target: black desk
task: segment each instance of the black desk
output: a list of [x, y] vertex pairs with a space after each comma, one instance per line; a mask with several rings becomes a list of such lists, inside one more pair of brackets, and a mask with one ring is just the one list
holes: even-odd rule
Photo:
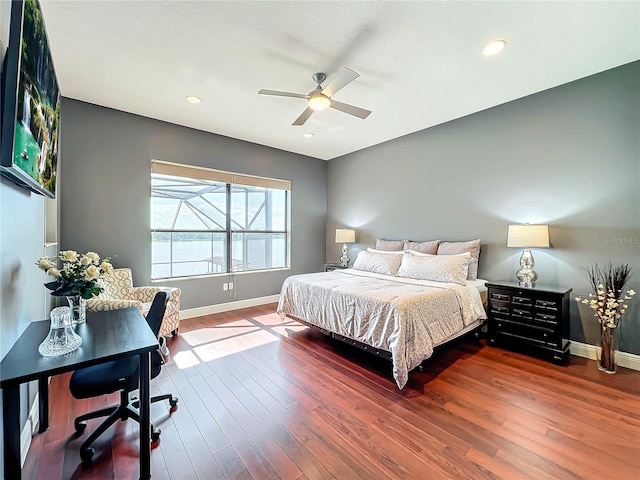
[[142, 315], [136, 307], [104, 312], [87, 312], [87, 323], [77, 326], [77, 333], [84, 339], [81, 347], [67, 356], [57, 357], [42, 357], [38, 351], [38, 346], [48, 334], [50, 324], [49, 320], [31, 323], [0, 364], [0, 387], [3, 391], [4, 455], [4, 479], [19, 480], [21, 476], [20, 445], [20, 403], [19, 386], [23, 383], [38, 379], [40, 418], [40, 433], [48, 429], [48, 377], [124, 357], [139, 355], [140, 367], [140, 478], [145, 480], [151, 478], [150, 463], [150, 353], [158, 347], [158, 341]]

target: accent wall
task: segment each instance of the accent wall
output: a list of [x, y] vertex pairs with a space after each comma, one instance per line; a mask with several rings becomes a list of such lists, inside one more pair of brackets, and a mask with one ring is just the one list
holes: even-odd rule
[[[634, 272], [628, 287], [640, 292], [640, 62], [635, 62], [328, 161], [328, 197], [327, 258], [337, 261], [340, 247], [334, 243], [335, 228], [354, 228], [358, 244], [352, 245], [350, 257], [354, 259], [358, 250], [374, 245], [376, 238], [421, 241], [437, 239], [449, 241], [483, 239], [478, 276], [490, 280], [515, 280], [521, 249], [506, 248], [508, 224], [541, 223], [550, 226], [551, 249], [533, 249], [540, 284], [573, 288], [571, 306], [571, 336], [575, 341], [599, 345], [599, 326], [590, 309], [575, 302], [575, 294], [585, 295], [591, 291], [584, 266], [628, 263]], [[618, 332], [619, 350], [640, 355], [640, 294], [634, 297]]]

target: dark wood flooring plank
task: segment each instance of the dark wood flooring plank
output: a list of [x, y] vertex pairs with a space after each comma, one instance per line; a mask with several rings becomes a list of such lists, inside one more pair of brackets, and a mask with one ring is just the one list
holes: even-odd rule
[[168, 460], [166, 465], [170, 478], [184, 480], [199, 480], [191, 462], [187, 450], [181, 439], [176, 427], [173, 425], [168, 425], [162, 430], [160, 445], [163, 457]]
[[[181, 370], [173, 370], [169, 378], [163, 380], [160, 387], [166, 392], [172, 392], [178, 399], [178, 408], [174, 415], [176, 424], [183, 417], [190, 417], [186, 421], [190, 428], [196, 428], [199, 432], [201, 438], [208, 447], [209, 452], [213, 454], [220, 450], [229, 446], [229, 442], [207, 408], [187, 377], [181, 375]], [[199, 377], [189, 377], [192, 378], [201, 378]]]
[[[304, 472], [317, 480], [328, 479], [332, 476], [312, 454], [302, 445], [276, 420], [255, 396], [265, 391], [253, 388], [256, 384], [250, 379], [245, 381], [241, 384], [231, 379], [223, 380], [227, 386], [244, 406], [248, 409], [259, 424], [280, 447], [299, 469], [293, 478], [299, 478]], [[280, 473], [279, 477], [284, 478], [284, 474]], [[278, 474], [278, 469], [274, 468]]]
[[236, 420], [250, 438], [279, 477], [283, 480], [296, 480], [302, 473], [302, 472], [273, 438], [256, 419], [253, 414], [234, 394], [234, 390], [242, 393], [243, 388], [234, 376], [220, 380], [209, 378], [210, 385], [215, 386], [210, 381], [216, 381], [215, 391], [228, 410], [232, 412]]
[[225, 479], [229, 480], [252, 479], [252, 478], [242, 461], [232, 446], [229, 446], [219, 451], [214, 455], [218, 464], [219, 464]]
[[[324, 478], [323, 468], [331, 473], [337, 478], [364, 478], [368, 472], [346, 463], [344, 457], [349, 454], [333, 446], [331, 441], [326, 442], [316, 434], [317, 432], [310, 426], [300, 421], [285, 408], [265, 390], [253, 380], [249, 379], [243, 382], [254, 397], [264, 408], [291, 436], [295, 438], [298, 443], [306, 448], [316, 460], [321, 461], [323, 469], [315, 466], [313, 470], [319, 478]], [[304, 466], [306, 462], [300, 462], [302, 469], [306, 471]], [[300, 404], [301, 409], [305, 407]]]
[[220, 379], [210, 376], [205, 379], [197, 377], [190, 379], [198, 393], [213, 417], [245, 466], [248, 471], [254, 479], [264, 480], [272, 476], [275, 472], [269, 463], [267, 462], [253, 442], [246, 434], [231, 413], [220, 400], [215, 392], [214, 388], [219, 386]]

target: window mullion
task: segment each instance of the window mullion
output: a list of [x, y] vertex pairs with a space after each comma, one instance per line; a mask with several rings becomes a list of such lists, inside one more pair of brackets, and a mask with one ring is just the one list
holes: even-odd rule
[[227, 274], [231, 272], [233, 262], [232, 257], [232, 244], [231, 221], [231, 184], [227, 182], [226, 187], [226, 235], [227, 239], [226, 246], [226, 268]]

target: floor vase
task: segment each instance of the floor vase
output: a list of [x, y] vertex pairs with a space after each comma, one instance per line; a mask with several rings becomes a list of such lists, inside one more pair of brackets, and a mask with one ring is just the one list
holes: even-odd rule
[[601, 337], [598, 364], [598, 369], [606, 373], [611, 374], [616, 373], [615, 348], [615, 328], [601, 327]]

